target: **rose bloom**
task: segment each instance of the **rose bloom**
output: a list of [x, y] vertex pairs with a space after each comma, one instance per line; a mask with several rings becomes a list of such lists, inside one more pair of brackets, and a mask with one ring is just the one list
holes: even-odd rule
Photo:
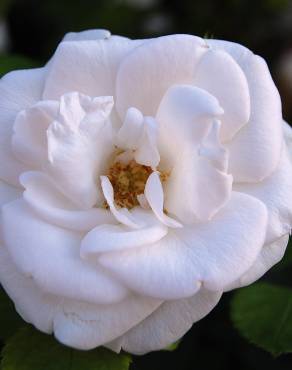
[[1, 225], [0, 280], [22, 318], [43, 332], [52, 333], [64, 344], [81, 349], [105, 346], [117, 352], [121, 350], [139, 354], [164, 348], [179, 339], [217, 304], [223, 291], [250, 284], [261, 276], [283, 256], [292, 224], [292, 200], [291, 129], [282, 119], [280, 98], [264, 60], [241, 45], [225, 41], [207, 40], [188, 35], [174, 35], [145, 40], [133, 40], [112, 35], [103, 29], [65, 35], [49, 63], [43, 68], [10, 72], [0, 81]]

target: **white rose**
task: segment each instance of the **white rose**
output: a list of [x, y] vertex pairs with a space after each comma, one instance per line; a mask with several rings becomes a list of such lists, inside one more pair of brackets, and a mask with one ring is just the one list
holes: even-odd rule
[[291, 131], [287, 124], [284, 135], [280, 98], [264, 60], [244, 47], [230, 42], [203, 39], [187, 35], [176, 35], [147, 40], [132, 40], [110, 35], [108, 31], [98, 30], [67, 35], [45, 68], [8, 73], [0, 82], [0, 135], [1, 219], [0, 280], [22, 317], [43, 332], [53, 333], [59, 341], [76, 348], [89, 349], [102, 345], [117, 351], [121, 349], [138, 354], [163, 348], [182, 337], [192, 324], [207, 314], [217, 303], [223, 291], [251, 283], [282, 258], [292, 223], [292, 168], [284, 138], [289, 136], [291, 153]]

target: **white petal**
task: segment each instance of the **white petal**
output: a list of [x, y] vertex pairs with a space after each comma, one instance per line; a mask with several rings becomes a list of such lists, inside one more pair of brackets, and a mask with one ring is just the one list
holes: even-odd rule
[[228, 152], [225, 147], [221, 143], [219, 137], [220, 129], [221, 125], [221, 121], [217, 120], [214, 120], [207, 134], [203, 139], [200, 145], [199, 150], [199, 155], [204, 157], [210, 160], [216, 168], [220, 171], [226, 172], [228, 165]]
[[119, 130], [117, 134], [116, 140], [116, 144], [119, 148], [124, 149], [130, 149], [134, 150], [138, 148], [138, 144], [141, 138], [143, 131], [143, 116], [141, 112], [135, 108], [129, 108], [126, 114], [123, 124]]
[[256, 184], [235, 184], [234, 190], [246, 193], [261, 200], [266, 206], [268, 210], [268, 225], [267, 230], [266, 243], [271, 243], [283, 235], [289, 233], [292, 227], [292, 165], [286, 145], [284, 145], [280, 163], [274, 172], [264, 180]]
[[13, 131], [13, 126], [16, 116], [21, 110], [29, 107], [41, 99], [42, 92], [45, 74], [45, 68], [40, 69], [35, 69], [10, 72], [1, 79], [0, 84], [0, 159], [0, 177], [13, 185], [19, 186], [18, 178], [21, 172], [22, 172], [27, 168], [15, 158], [11, 149], [11, 138]]
[[228, 53], [221, 51], [211, 49], [203, 56], [195, 72], [194, 84], [199, 87], [207, 91], [217, 98], [225, 112], [221, 118], [223, 123], [221, 129], [221, 138], [223, 141], [230, 140], [240, 128], [248, 122], [250, 115], [250, 99], [247, 81], [242, 70], [232, 57]]
[[83, 238], [81, 246], [81, 253], [83, 257], [90, 257], [99, 253], [139, 247], [157, 242], [159, 240], [167, 234], [167, 228], [157, 220], [151, 211], [142, 210], [137, 207], [131, 212], [137, 220], [141, 219], [145, 226], [139, 229], [132, 229], [123, 225], [100, 225], [92, 230]]
[[7, 183], [6, 183], [1, 180], [0, 181], [0, 207], [6, 203], [10, 202], [22, 196], [22, 192], [19, 188], [12, 186]]
[[206, 44], [208, 44], [212, 49], [217, 50], [222, 50], [230, 54], [234, 59], [236, 61], [239, 63], [240, 60], [245, 60], [245, 58], [250, 58], [253, 54], [253, 52], [246, 47], [240, 44], [233, 42], [223, 40], [211, 39], [206, 39]]
[[79, 32], [70, 32], [65, 35], [62, 41], [80, 41], [93, 40], [106, 39], [110, 38], [111, 34], [110, 31], [103, 29], [93, 29], [91, 30], [87, 30]]
[[197, 294], [190, 298], [167, 302], [164, 302], [161, 306], [142, 322], [125, 334], [117, 340], [122, 348], [127, 352], [140, 355], [152, 351], [164, 349], [181, 338], [191, 327], [194, 323], [198, 321], [208, 314], [218, 302], [221, 296], [221, 292], [212, 292], [202, 288]]
[[182, 227], [182, 225], [164, 213], [164, 197], [163, 190], [159, 175], [157, 172], [153, 172], [148, 178], [145, 187], [144, 193], [147, 200], [154, 213], [161, 222], [167, 226], [175, 228]]
[[52, 123], [48, 130], [48, 140], [49, 162], [46, 168], [52, 179], [59, 190], [73, 202], [83, 209], [90, 208], [97, 204], [101, 205], [103, 198], [101, 190], [97, 184], [99, 175], [106, 170], [107, 162], [113, 151], [112, 134], [112, 128], [108, 119], [110, 113], [113, 105], [112, 97], [101, 97], [93, 98], [77, 93], [69, 93], [61, 97], [60, 112], [57, 120]]
[[14, 302], [17, 310], [23, 319], [37, 327], [40, 330], [47, 333], [55, 332], [55, 336], [62, 342], [78, 349], [91, 349], [104, 344], [122, 335], [149, 315], [161, 304], [161, 301], [135, 296], [131, 296], [118, 303], [97, 305], [66, 299], [42, 292], [32, 279], [24, 276], [19, 272], [6, 251], [4, 247], [0, 246], [0, 276], [1, 282], [8, 293]]
[[207, 40], [213, 49], [222, 49], [230, 54], [236, 61], [242, 69], [248, 82], [251, 106], [251, 113], [249, 122], [238, 133], [233, 139], [228, 146], [230, 153], [230, 167], [229, 171], [233, 174], [235, 181], [246, 182], [256, 182], [260, 181], [269, 175], [276, 167], [280, 158], [283, 138], [282, 131], [282, 121], [281, 102], [279, 94], [272, 79], [266, 63], [261, 57], [255, 55], [245, 48], [237, 44], [226, 42], [222, 42], [215, 40]]
[[77, 131], [79, 127], [84, 130], [84, 133], [92, 134], [96, 134], [99, 128], [94, 124], [95, 120], [99, 122], [105, 120], [110, 114], [114, 103], [112, 96], [105, 96], [91, 97], [81, 94], [78, 92], [71, 92], [61, 96], [60, 101], [60, 109], [58, 118], [63, 125], [69, 128], [73, 131]]
[[25, 200], [29, 205], [43, 220], [58, 226], [78, 231], [88, 231], [97, 226], [104, 223], [111, 224], [116, 222], [109, 210], [98, 208], [93, 208], [83, 211], [77, 209], [75, 205], [62, 195], [51, 181], [49, 177], [42, 173], [38, 172], [26, 172], [21, 175], [20, 180], [25, 189], [23, 196]]
[[112, 213], [117, 220], [118, 221], [124, 225], [125, 225], [132, 228], [139, 228], [141, 225], [134, 218], [132, 214], [125, 208], [117, 209], [117, 208], [114, 203], [114, 193], [113, 188], [108, 177], [104, 176], [101, 176], [101, 185], [105, 199]]
[[140, 294], [165, 300], [170, 300], [183, 298], [192, 296], [201, 288], [201, 282], [197, 278], [195, 270], [193, 266], [191, 268], [185, 262], [184, 249], [184, 245], [169, 231], [167, 235], [158, 242], [147, 246], [124, 251], [103, 253], [99, 258], [99, 263], [130, 288]]
[[130, 40], [122, 37], [113, 36], [105, 39], [78, 41], [66, 41], [60, 43], [52, 59], [44, 92], [44, 99], [54, 99], [58, 100], [62, 95], [71, 91], [76, 91], [91, 96], [99, 96], [114, 95], [114, 83], [116, 79], [117, 68], [123, 57], [139, 44], [139, 42]]
[[117, 96], [117, 109], [122, 119], [125, 115], [129, 107], [136, 107], [145, 115], [154, 117], [159, 104], [167, 89], [174, 84], [179, 84], [192, 83], [195, 68], [200, 59], [207, 49], [204, 40], [194, 36], [186, 35], [172, 35], [170, 36], [165, 36], [150, 40], [138, 47], [123, 60], [118, 71], [116, 88]]
[[146, 198], [144, 194], [139, 194], [137, 195], [137, 199], [138, 201], [140, 206], [144, 209], [150, 209], [150, 207]]
[[121, 352], [122, 338], [124, 337], [120, 337], [118, 338], [113, 340], [103, 345], [103, 347], [104, 347], [114, 352], [119, 354]]
[[185, 224], [190, 224], [199, 220], [204, 221], [211, 219], [229, 199], [232, 191], [232, 176], [216, 168], [209, 158], [198, 154], [197, 149], [185, 149], [181, 156], [177, 158], [177, 162], [174, 167], [165, 185], [165, 207], [167, 211], [174, 215]]
[[169, 88], [160, 103], [156, 117], [159, 127], [159, 149], [162, 160], [162, 165], [166, 167], [172, 166], [181, 152], [187, 145], [193, 147], [198, 144], [207, 132], [211, 123], [217, 116], [222, 115], [223, 111], [218, 102], [214, 97], [204, 90], [188, 85], [176, 85]]
[[137, 149], [134, 153], [134, 157], [137, 163], [139, 163], [143, 165], [152, 167], [153, 169], [157, 167], [160, 161], [160, 156], [157, 145], [157, 141], [158, 129], [156, 120], [151, 117], [145, 117], [143, 124], [143, 132]]
[[284, 255], [289, 239], [288, 233], [272, 243], [264, 245], [261, 251], [256, 260], [249, 270], [242, 275], [239, 279], [231, 283], [229, 286], [225, 287], [225, 291], [245, 286], [251, 284], [255, 281], [262, 277], [268, 270], [281, 260]]
[[17, 267], [22, 273], [33, 278], [37, 285], [45, 292], [79, 300], [103, 304], [117, 302], [125, 298], [128, 293], [126, 289], [119, 283], [112, 278], [106, 275], [100, 267], [93, 263], [91, 263], [80, 259], [80, 245], [83, 235], [76, 232], [70, 231], [44, 222], [36, 217], [35, 215], [22, 200], [17, 200], [2, 207], [2, 216], [3, 238], [8, 251]]
[[153, 312], [161, 304], [160, 300], [132, 295], [118, 303], [109, 305], [91, 305], [86, 303], [71, 301], [66, 301], [63, 306], [63, 310], [58, 312], [54, 320], [54, 330], [56, 338], [63, 343], [72, 347], [85, 350], [92, 349], [98, 346], [103, 345], [123, 334], [143, 320]]
[[208, 289], [216, 291], [220, 290], [238, 278], [249, 269], [257, 257], [263, 245], [266, 231], [267, 213], [265, 206], [256, 199], [241, 193], [233, 193], [232, 198], [222, 210], [216, 214], [213, 219], [206, 223], [202, 223], [169, 232], [167, 236], [152, 245], [122, 252], [106, 253], [99, 258], [99, 262], [121, 281], [139, 293], [164, 299], [176, 299], [193, 296], [202, 284]]
[[47, 162], [48, 158], [47, 135], [47, 130], [49, 126], [53, 121], [57, 114], [59, 106], [58, 102], [54, 101], [40, 101], [30, 108], [21, 111], [17, 116], [13, 127], [14, 133], [12, 137], [12, 145], [13, 151], [17, 158], [26, 164], [31, 168], [41, 168], [43, 164]]
[[12, 261], [7, 251], [4, 246], [0, 246], [0, 276], [1, 284], [14, 302], [16, 310], [25, 321], [34, 325], [38, 329], [46, 333], [51, 333], [53, 330], [53, 319], [56, 312], [59, 308], [62, 299], [47, 293], [42, 292], [32, 279], [24, 275], [18, 270], [16, 265]]

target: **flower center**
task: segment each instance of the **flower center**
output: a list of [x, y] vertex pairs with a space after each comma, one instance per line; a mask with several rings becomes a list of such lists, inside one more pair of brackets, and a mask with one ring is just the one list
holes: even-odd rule
[[114, 200], [117, 206], [124, 207], [130, 209], [134, 207], [139, 205], [137, 195], [144, 193], [145, 186], [148, 178], [153, 171], [151, 167], [139, 164], [132, 159], [129, 163], [125, 164], [121, 162], [116, 162], [111, 166], [107, 175], [113, 187], [114, 191]]

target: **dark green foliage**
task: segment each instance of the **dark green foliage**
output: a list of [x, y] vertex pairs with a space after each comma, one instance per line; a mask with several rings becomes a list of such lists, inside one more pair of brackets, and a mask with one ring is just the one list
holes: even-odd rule
[[80, 351], [69, 348], [59, 343], [51, 336], [43, 334], [29, 326], [25, 326], [19, 330], [15, 335], [8, 340], [2, 352], [2, 363], [1, 370], [127, 370], [130, 365], [131, 359], [129, 355], [123, 354], [118, 355], [110, 351], [103, 348], [99, 348], [91, 351]]
[[231, 317], [235, 326], [242, 335], [248, 340], [254, 344], [270, 352], [274, 355], [278, 355], [285, 353], [292, 352], [292, 289], [265, 283], [258, 283], [238, 291], [235, 295], [232, 302]]

